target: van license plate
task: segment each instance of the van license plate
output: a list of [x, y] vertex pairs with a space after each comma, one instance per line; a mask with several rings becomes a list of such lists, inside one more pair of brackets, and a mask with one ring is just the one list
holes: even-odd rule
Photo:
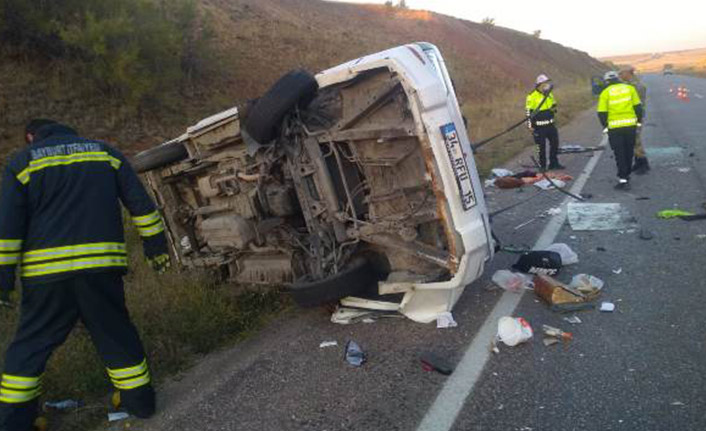
[[462, 204], [464, 210], [469, 210], [476, 205], [476, 199], [468, 166], [455, 125], [451, 123], [441, 127], [441, 131], [445, 141], [445, 145], [456, 180]]

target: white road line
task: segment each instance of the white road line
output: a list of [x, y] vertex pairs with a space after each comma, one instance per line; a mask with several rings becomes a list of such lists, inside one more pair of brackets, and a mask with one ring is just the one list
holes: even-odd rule
[[[484, 367], [489, 359], [491, 344], [496, 334], [498, 318], [512, 314], [522, 298], [523, 294], [505, 292], [491, 312], [467, 349], [452, 375], [448, 379], [432, 405], [418, 427], [416, 431], [447, 431], [451, 429], [482, 373]], [[558, 234], [567, 216], [567, 205], [574, 198], [568, 197], [561, 204], [562, 212], [552, 217], [540, 236], [534, 244], [534, 249], [542, 249], [551, 244]], [[574, 194], [580, 194], [587, 181], [604, 151], [599, 151], [594, 153], [581, 174], [576, 180], [570, 190]], [[600, 146], [607, 149], [607, 136], [603, 136]]]
[[694, 96], [700, 99], [703, 99], [704, 97], [704, 96], [698, 93], [693, 94], [696, 95]]

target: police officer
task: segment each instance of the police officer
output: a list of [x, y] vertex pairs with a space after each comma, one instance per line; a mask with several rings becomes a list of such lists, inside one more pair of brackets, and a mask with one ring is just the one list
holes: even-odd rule
[[608, 135], [609, 141], [615, 155], [618, 173], [618, 182], [615, 189], [628, 189], [634, 153], [637, 130], [641, 125], [643, 113], [641, 101], [634, 86], [625, 83], [621, 83], [617, 72], [611, 71], [605, 73], [604, 79], [607, 85], [600, 95], [597, 110], [599, 119]]
[[558, 132], [554, 124], [557, 111], [557, 105], [552, 90], [553, 86], [549, 77], [544, 74], [540, 74], [536, 79], [535, 88], [526, 98], [526, 113], [528, 120], [528, 127], [532, 131], [539, 158], [540, 167], [543, 171], [547, 169], [546, 142], [549, 141], [549, 170], [564, 169], [558, 160], [558, 155], [559, 139]]
[[5, 170], [0, 193], [0, 290], [3, 303], [9, 304], [17, 269], [23, 284], [20, 320], [14, 340], [7, 350], [0, 387], [0, 431], [29, 431], [36, 417], [45, 365], [52, 352], [63, 343], [79, 319], [84, 323], [107, 369], [107, 373], [121, 397], [122, 405], [129, 413], [142, 418], [152, 416], [155, 408], [155, 398], [145, 352], [136, 330], [129, 318], [125, 303], [122, 277], [128, 268], [120, 202], [127, 208], [143, 240], [145, 255], [156, 270], [163, 271], [169, 264], [163, 220], [124, 155], [105, 143], [79, 137], [73, 129], [49, 120], [34, 120], [26, 128], [27, 147], [11, 158]]
[[[619, 72], [619, 78], [624, 82], [631, 85], [635, 88], [642, 103], [643, 117], [647, 107], [647, 88], [635, 75], [635, 69], [631, 66], [625, 66]], [[632, 171], [639, 175], [646, 174], [650, 167], [641, 138], [641, 128], [637, 129], [634, 160]]]

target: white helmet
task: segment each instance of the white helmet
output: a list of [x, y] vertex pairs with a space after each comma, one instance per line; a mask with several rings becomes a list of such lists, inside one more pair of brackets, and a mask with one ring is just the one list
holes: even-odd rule
[[541, 74], [537, 76], [535, 83], [537, 86], [547, 82], [551, 81], [551, 80], [548, 76], [544, 74]]
[[612, 70], [605, 73], [603, 78], [605, 82], [606, 81], [619, 80], [619, 76], [617, 72]]

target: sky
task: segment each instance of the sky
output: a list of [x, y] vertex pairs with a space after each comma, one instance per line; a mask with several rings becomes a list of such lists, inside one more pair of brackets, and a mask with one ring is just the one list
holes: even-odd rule
[[[702, 0], [645, 0], [641, 1], [627, 0], [621, 1], [537, 0], [406, 0], [411, 9], [425, 9], [478, 22], [487, 17], [493, 17], [497, 25], [530, 33], [540, 29], [542, 37], [567, 46], [585, 51], [596, 57], [669, 51], [706, 47], [706, 2]], [[384, 3], [384, 0], [344, 0], [350, 3]]]

